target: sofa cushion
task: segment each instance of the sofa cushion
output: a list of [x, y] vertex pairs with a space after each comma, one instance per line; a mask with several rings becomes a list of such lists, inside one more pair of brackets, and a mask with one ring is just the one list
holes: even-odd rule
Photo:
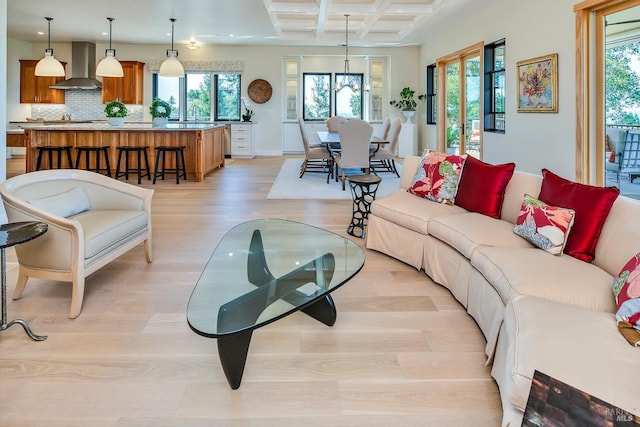
[[373, 201], [370, 208], [372, 214], [406, 228], [423, 234], [427, 234], [427, 224], [429, 219], [437, 216], [454, 214], [467, 212], [464, 209], [454, 205], [448, 205], [434, 202], [417, 197], [403, 190], [398, 190], [388, 195], [380, 198]]
[[455, 201], [456, 205], [464, 208], [470, 211], [477, 212], [498, 219], [501, 217], [501, 211], [505, 190], [513, 174], [515, 168], [515, 164], [511, 163], [500, 165], [492, 165], [468, 156], [466, 160], [461, 174]]
[[421, 197], [440, 203], [453, 204], [457, 190], [460, 173], [464, 161], [463, 157], [435, 151], [430, 151], [421, 161], [414, 178], [413, 184], [408, 188], [408, 192]]
[[634, 346], [640, 346], [640, 254], [637, 254], [627, 262], [613, 282], [613, 290], [618, 309], [616, 316], [618, 328], [627, 341]]
[[554, 255], [561, 255], [573, 223], [575, 213], [572, 209], [550, 206], [543, 202], [527, 194], [526, 194], [522, 204], [521, 211], [514, 228], [514, 233], [547, 252]]
[[536, 248], [513, 248], [484, 246], [476, 248], [471, 257], [471, 263], [487, 280], [496, 290], [505, 304], [517, 295], [529, 295], [596, 310], [614, 313], [616, 309], [615, 301], [611, 292], [613, 276], [593, 264], [586, 263], [572, 257], [554, 257]]
[[633, 413], [640, 413], [640, 382], [629, 378], [640, 370], [640, 360], [637, 349], [631, 348], [615, 329], [615, 318], [613, 314], [585, 309], [527, 296], [516, 298], [506, 306], [505, 316], [499, 339], [498, 352], [492, 373], [500, 385], [501, 393], [510, 390], [509, 400], [517, 408], [524, 410], [530, 390], [533, 374], [536, 369], [607, 402]]
[[546, 169], [542, 169], [543, 181], [538, 198], [550, 205], [559, 206], [574, 209], [575, 213], [575, 218], [572, 231], [569, 236], [564, 252], [585, 262], [590, 262], [594, 259], [596, 246], [604, 223], [611, 208], [619, 194], [619, 189], [615, 187], [599, 187], [573, 182], [560, 177]]
[[80, 186], [77, 186], [70, 190], [47, 197], [28, 200], [28, 202], [46, 211], [66, 218], [79, 213], [91, 209], [90, 202], [86, 194]]
[[506, 221], [494, 219], [482, 214], [471, 212], [459, 214], [435, 217], [430, 220], [428, 227], [429, 234], [448, 244], [454, 248], [468, 259], [476, 248], [481, 245], [528, 248], [532, 245], [513, 233], [513, 224]]
[[70, 218], [80, 223], [84, 232], [85, 252], [84, 257], [85, 261], [89, 260], [114, 246], [118, 246], [122, 242], [142, 231], [146, 230], [148, 220], [146, 211], [112, 210], [98, 210], [84, 212]]

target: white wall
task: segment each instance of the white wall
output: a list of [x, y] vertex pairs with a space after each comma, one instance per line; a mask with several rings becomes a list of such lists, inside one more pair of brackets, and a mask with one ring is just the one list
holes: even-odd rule
[[[484, 147], [484, 160], [491, 163], [515, 162], [519, 170], [538, 173], [543, 166], [569, 179], [575, 178], [575, 143], [576, 137], [575, 104], [575, 18], [573, 10], [574, 0], [493, 0], [472, 3], [446, 21], [432, 29], [431, 35], [422, 46], [420, 54], [420, 74], [425, 75], [427, 65], [435, 63], [437, 58], [480, 42], [489, 43], [506, 38], [506, 134], [485, 133], [483, 141]], [[517, 113], [516, 62], [545, 55], [558, 52], [558, 107], [558, 113]], [[419, 121], [422, 125], [421, 148], [436, 148], [436, 126], [427, 126], [423, 116]], [[426, 83], [423, 78], [420, 85], [423, 91]]]
[[[300, 71], [321, 72], [340, 72], [344, 66], [344, 48], [339, 46], [326, 48], [315, 47], [246, 46], [202, 45], [198, 50], [190, 50], [185, 47], [179, 47], [179, 59], [186, 61], [193, 60], [244, 60], [244, 71], [241, 78], [242, 85], [241, 92], [245, 96], [248, 85], [255, 79], [265, 79], [272, 85], [273, 91], [272, 98], [264, 104], [254, 104], [255, 115], [253, 119], [256, 123], [254, 127], [256, 145], [255, 150], [257, 155], [280, 155], [282, 151], [282, 119], [284, 115], [282, 111], [282, 58], [286, 56], [307, 56]], [[362, 48], [350, 48], [351, 72], [365, 72], [362, 59], [364, 55], [389, 57], [390, 86], [388, 95], [393, 98], [406, 85], [417, 86], [419, 82], [418, 65], [418, 46], [378, 49]], [[17, 60], [29, 58], [36, 59], [42, 56], [47, 44], [32, 44], [10, 39], [12, 71], [8, 77], [10, 84], [19, 89], [19, 64]], [[118, 59], [146, 61], [164, 59], [167, 45], [147, 45], [113, 44]], [[24, 105], [19, 104], [19, 90], [8, 93], [8, 108], [10, 112], [10, 120], [22, 120], [26, 117]], [[71, 45], [67, 43], [52, 43], [56, 59], [67, 62], [67, 75], [71, 69]], [[151, 74], [146, 72], [144, 84], [144, 106], [145, 119], [150, 120], [148, 109], [152, 96], [152, 81]], [[98, 61], [102, 54], [109, 45], [96, 43]], [[310, 58], [324, 56], [324, 61], [314, 61]], [[390, 109], [389, 114], [400, 114]]]
[[[7, 89], [8, 85], [7, 78], [1, 78], [7, 75], [7, 55], [0, 55], [0, 181], [6, 180], [6, 137], [7, 109], [5, 104], [7, 97]], [[7, 52], [7, 0], [0, 0], [0, 52]], [[3, 209], [0, 209], [0, 222], [6, 222], [6, 217]]]

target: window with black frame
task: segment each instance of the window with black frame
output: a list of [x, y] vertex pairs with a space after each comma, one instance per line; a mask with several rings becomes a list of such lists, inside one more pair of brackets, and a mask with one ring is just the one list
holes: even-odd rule
[[238, 73], [222, 73], [218, 74], [204, 73], [186, 73], [184, 78], [175, 78], [163, 77], [154, 73], [152, 81], [152, 95], [154, 99], [157, 97], [166, 101], [172, 106], [170, 120], [197, 121], [211, 121], [212, 117], [216, 121], [235, 121], [240, 120], [240, 99], [241, 77]]
[[484, 46], [484, 123], [483, 130], [486, 132], [505, 133], [505, 47], [506, 45], [505, 38]]
[[334, 102], [335, 108], [334, 115], [340, 116], [350, 119], [362, 119], [363, 115], [363, 94], [362, 90], [363, 86], [364, 75], [351, 73], [347, 75], [343, 73], [335, 73], [336, 89], [339, 83], [347, 80], [354, 86], [346, 85], [342, 86], [340, 90], [335, 90], [335, 97]]
[[316, 121], [325, 120], [331, 116], [332, 104], [331, 106], [332, 98], [330, 95], [331, 91], [331, 73], [303, 73], [303, 119], [307, 121]]
[[437, 84], [436, 75], [436, 64], [432, 64], [427, 67], [427, 80], [426, 105], [427, 113], [426, 124], [436, 124], [436, 104], [437, 106], [436, 91]]

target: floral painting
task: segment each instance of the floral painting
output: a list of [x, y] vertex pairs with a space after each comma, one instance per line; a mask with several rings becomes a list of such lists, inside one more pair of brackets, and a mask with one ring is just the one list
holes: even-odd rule
[[518, 112], [550, 112], [554, 113], [558, 112], [557, 101], [557, 54], [549, 55], [519, 62], [517, 63], [518, 81]]

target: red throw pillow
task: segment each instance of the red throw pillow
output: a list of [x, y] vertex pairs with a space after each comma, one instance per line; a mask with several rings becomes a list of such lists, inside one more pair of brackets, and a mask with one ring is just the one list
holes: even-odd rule
[[538, 199], [548, 204], [573, 209], [575, 213], [574, 223], [566, 244], [564, 252], [576, 258], [590, 263], [595, 258], [595, 250], [603, 225], [614, 202], [620, 192], [617, 187], [599, 187], [573, 182], [558, 176], [546, 169], [542, 169], [543, 181]]
[[511, 163], [499, 165], [492, 165], [481, 161], [471, 156], [467, 156], [462, 171], [455, 200], [455, 204], [470, 211], [477, 212], [495, 218], [499, 219], [501, 215], [501, 211], [505, 190], [513, 174], [515, 168], [515, 164]]
[[616, 161], [616, 151], [614, 150], [613, 149], [610, 153], [608, 161], [612, 163], [615, 163]]

